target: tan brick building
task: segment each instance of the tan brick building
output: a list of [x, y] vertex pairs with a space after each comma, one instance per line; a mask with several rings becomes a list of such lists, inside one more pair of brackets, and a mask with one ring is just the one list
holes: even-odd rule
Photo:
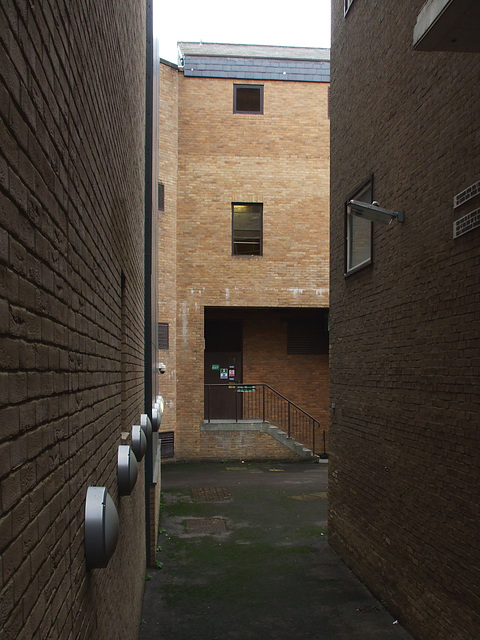
[[[141, 413], [151, 412], [155, 381], [146, 328], [144, 294], [149, 292], [149, 268], [145, 277], [145, 231], [155, 239], [155, 225], [146, 228], [146, 210], [153, 210], [147, 196], [156, 156], [144, 152], [155, 136], [145, 136], [153, 119], [153, 86], [147, 82], [146, 49], [152, 79], [153, 61], [150, 8], [138, 0], [108, 3], [7, 0], [0, 7], [0, 552], [0, 635], [3, 640], [118, 640], [134, 640], [138, 634], [146, 561], [146, 498], [152, 493], [153, 455], [138, 462], [137, 484], [122, 485], [118, 478], [118, 456], [133, 444], [132, 425], [139, 425]], [[97, 527], [87, 529], [89, 505], [97, 522], [103, 523], [103, 500], [107, 511], [108, 531], [115, 531], [115, 513], [118, 520], [118, 541]]]
[[168, 332], [168, 344], [159, 350], [159, 359], [168, 366], [162, 385], [168, 410], [162, 429], [174, 433], [176, 459], [201, 458], [296, 457], [265, 433], [204, 422], [235, 417], [246, 420], [259, 416], [250, 404], [261, 401], [265, 382], [321, 423], [316, 434], [318, 452], [323, 430], [328, 428], [328, 381], [329, 121], [328, 116], [329, 50], [180, 43], [180, 66], [161, 63], [160, 102], [160, 156], [159, 179], [165, 203], [158, 215], [163, 232], [160, 238], [159, 321]]
[[[479, 534], [480, 440], [480, 227], [480, 20], [479, 3], [468, 0], [422, 0], [370, 2], [334, 0], [332, 6], [331, 167], [331, 399], [333, 408], [329, 465], [330, 543], [417, 640], [471, 640], [480, 634], [480, 538]], [[404, 211], [404, 223], [389, 216], [367, 206], [374, 200], [390, 212]], [[348, 214], [347, 201], [362, 201], [351, 210], [364, 216]], [[369, 221], [371, 215], [382, 217], [387, 224]]]

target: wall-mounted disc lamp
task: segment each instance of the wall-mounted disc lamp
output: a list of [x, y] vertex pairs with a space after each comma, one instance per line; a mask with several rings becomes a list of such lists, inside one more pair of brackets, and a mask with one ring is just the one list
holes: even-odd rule
[[141, 428], [145, 435], [147, 439], [147, 441], [151, 438], [152, 432], [152, 424], [148, 415], [149, 414], [141, 414], [140, 419], [140, 424]]
[[393, 211], [382, 208], [377, 202], [369, 203], [353, 200], [347, 201], [347, 213], [355, 216], [386, 225], [390, 224], [395, 219], [399, 222], [404, 222], [405, 216], [404, 211]]
[[152, 426], [154, 431], [158, 431], [161, 423], [164, 407], [164, 402], [162, 396], [157, 396], [156, 401], [152, 408]]
[[117, 466], [117, 478], [119, 494], [122, 496], [126, 496], [130, 495], [136, 483], [138, 475], [138, 465], [137, 460], [130, 446], [126, 445], [121, 445], [118, 447]]
[[145, 454], [147, 446], [147, 439], [146, 435], [144, 431], [140, 425], [133, 425], [132, 428], [131, 438], [132, 442], [131, 446], [137, 460], [139, 462], [142, 460]]
[[118, 538], [119, 526], [118, 514], [114, 503], [105, 487], [90, 486], [87, 490], [85, 505], [85, 541], [84, 541], [86, 561], [88, 568], [105, 568], [116, 547]]
[[162, 396], [160, 395], [159, 394], [156, 398], [156, 401], [154, 406], [157, 404], [160, 409], [162, 414], [163, 414], [164, 408], [164, 400]]

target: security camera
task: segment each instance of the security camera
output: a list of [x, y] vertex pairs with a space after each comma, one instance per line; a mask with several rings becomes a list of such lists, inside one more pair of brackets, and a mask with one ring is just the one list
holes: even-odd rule
[[158, 368], [161, 374], [164, 374], [166, 371], [166, 365], [162, 362], [160, 362], [158, 366]]

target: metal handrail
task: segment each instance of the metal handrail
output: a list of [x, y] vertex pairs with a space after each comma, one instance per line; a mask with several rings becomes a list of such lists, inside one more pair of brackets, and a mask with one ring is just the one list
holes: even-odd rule
[[[211, 398], [212, 388], [235, 389], [236, 392], [243, 391], [254, 392], [257, 397], [257, 389], [260, 388], [262, 393], [261, 403], [258, 399], [254, 402], [245, 399], [249, 397], [244, 394], [240, 409], [242, 410], [242, 417], [247, 413], [247, 419], [260, 419], [264, 422], [274, 422], [276, 426], [285, 430], [289, 438], [293, 438], [311, 449], [314, 454], [316, 453], [317, 431], [320, 436], [320, 422], [285, 396], [266, 383], [232, 383], [223, 384], [216, 383], [204, 385], [206, 389], [205, 398], [205, 418], [207, 422], [211, 422]], [[235, 399], [235, 406], [231, 416], [224, 419], [239, 420], [239, 410], [238, 395]], [[322, 457], [327, 457], [326, 450], [326, 439], [325, 430], [323, 430], [323, 450]], [[273, 403], [266, 398], [269, 391], [277, 401]]]

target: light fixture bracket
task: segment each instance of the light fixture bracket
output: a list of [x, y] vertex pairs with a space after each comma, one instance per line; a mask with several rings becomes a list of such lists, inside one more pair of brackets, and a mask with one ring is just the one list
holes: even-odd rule
[[382, 224], [388, 225], [395, 219], [399, 222], [404, 222], [405, 216], [404, 211], [392, 211], [381, 207], [376, 203], [368, 203], [355, 200], [349, 200], [346, 205], [348, 214]]

